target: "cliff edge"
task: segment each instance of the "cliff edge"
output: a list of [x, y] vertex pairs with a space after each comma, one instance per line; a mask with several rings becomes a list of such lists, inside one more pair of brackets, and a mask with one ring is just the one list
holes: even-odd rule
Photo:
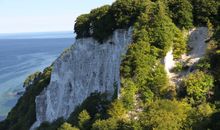
[[61, 117], [68, 118], [75, 108], [79, 105], [92, 93], [96, 92], [107, 93], [111, 96], [115, 93], [114, 84], [117, 84], [117, 90], [120, 86], [120, 66], [123, 54], [125, 54], [129, 44], [132, 42], [132, 29], [127, 30], [116, 30], [113, 34], [113, 36], [101, 44], [92, 38], [84, 38], [76, 40], [75, 44], [68, 50], [64, 53], [54, 62], [52, 74], [50, 83], [36, 99], [36, 114], [37, 120], [32, 127], [32, 129], [40, 125], [42, 122], [47, 121], [51, 122]]

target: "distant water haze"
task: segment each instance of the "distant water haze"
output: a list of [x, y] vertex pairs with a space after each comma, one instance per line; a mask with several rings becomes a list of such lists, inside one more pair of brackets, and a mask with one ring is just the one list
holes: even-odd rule
[[42, 39], [47, 38], [45, 39], [52, 38], [71, 38], [75, 37], [75, 33], [72, 31], [61, 31], [59, 32], [32, 32], [26, 33], [28, 32], [20, 33], [0, 33], [0, 39]]
[[53, 61], [57, 58], [64, 49], [70, 47], [74, 42], [74, 33], [70, 31], [63, 32], [58, 32], [28, 33], [0, 34], [0, 120], [4, 119], [7, 115], [7, 114], [16, 103], [19, 96], [15, 94], [24, 90], [23, 86], [23, 82], [27, 76], [37, 71], [42, 71], [45, 67], [50, 66]]

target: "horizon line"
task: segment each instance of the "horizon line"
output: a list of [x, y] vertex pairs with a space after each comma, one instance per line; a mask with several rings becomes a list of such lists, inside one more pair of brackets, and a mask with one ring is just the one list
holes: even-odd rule
[[22, 34], [35, 33], [50, 33], [63, 32], [73, 32], [71, 33], [75, 34], [74, 30], [53, 30], [51, 31], [31, 31], [17, 32], [0, 32], [0, 35], [4, 35], [17, 34]]

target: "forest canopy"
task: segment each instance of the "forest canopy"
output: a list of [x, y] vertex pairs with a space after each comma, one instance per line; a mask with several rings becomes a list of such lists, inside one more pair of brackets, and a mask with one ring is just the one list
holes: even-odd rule
[[[127, 29], [132, 27], [133, 33], [133, 43], [129, 45], [127, 53], [123, 57], [120, 69], [121, 86], [120, 95], [110, 99], [104, 94], [94, 93], [89, 97], [72, 113], [68, 119], [59, 119], [51, 123], [45, 121], [37, 130], [103, 130], [184, 130], [211, 129], [216, 130], [220, 129], [220, 57], [220, 0], [117, 0], [111, 5], [106, 5], [92, 10], [90, 13], [79, 16], [76, 20], [74, 28], [77, 38], [81, 38], [92, 37], [102, 44], [107, 39], [111, 36], [116, 29]], [[206, 40], [208, 47], [206, 58], [199, 61], [193, 72], [184, 78], [179, 86], [174, 86], [170, 83], [162, 61], [167, 52], [173, 49], [174, 58], [177, 60], [190, 49], [187, 44], [189, 30], [201, 26], [208, 26], [210, 33], [209, 39]], [[27, 90], [10, 113], [6, 120], [0, 123], [0, 129], [11, 130], [28, 130], [36, 119], [35, 110], [35, 97], [48, 85], [50, 78], [51, 68], [47, 68]], [[181, 71], [185, 66], [179, 65], [178, 71]]]

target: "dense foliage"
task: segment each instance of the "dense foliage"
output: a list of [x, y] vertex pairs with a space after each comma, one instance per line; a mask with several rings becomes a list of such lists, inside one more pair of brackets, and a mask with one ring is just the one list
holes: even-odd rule
[[[127, 53], [123, 58], [120, 70], [121, 72], [121, 88], [120, 95], [115, 95], [110, 100], [106, 94], [94, 93], [89, 97], [78, 107], [75, 110], [67, 120], [61, 119], [51, 123], [46, 122], [41, 124], [38, 130], [99, 130], [184, 130], [211, 129], [215, 130], [220, 129], [220, 67], [220, 26], [218, 25], [220, 13], [220, 0], [117, 0], [111, 6], [107, 5], [93, 10], [88, 14], [83, 14], [77, 18], [74, 28], [78, 38], [93, 37], [101, 43], [113, 34], [116, 29], [127, 29], [132, 27], [133, 31], [133, 42], [129, 47]], [[207, 25], [209, 29], [209, 38], [207, 42], [209, 46], [208, 54], [193, 67], [192, 73], [185, 77], [178, 88], [169, 83], [168, 78], [164, 66], [161, 62], [167, 52], [173, 49], [174, 58], [177, 59], [187, 50], [187, 37], [186, 33], [194, 26]], [[0, 129], [9, 130], [27, 130], [35, 120], [35, 98], [49, 82], [50, 78], [50, 69], [46, 69], [36, 82], [28, 88], [26, 92], [9, 114], [6, 120], [0, 123]], [[175, 71], [180, 72], [185, 68], [182, 64], [178, 64]]]
[[[111, 6], [107, 5], [93, 10], [88, 14], [84, 14], [78, 17], [76, 21], [74, 29], [77, 35], [77, 38], [88, 37], [92, 36], [96, 39], [101, 42], [111, 36], [114, 30], [119, 29], [124, 29], [128, 28], [136, 23], [138, 18], [141, 14], [145, 12], [146, 8], [151, 8], [149, 6], [150, 0], [118, 0]], [[220, 5], [218, 0], [153, 0], [151, 1], [158, 1], [163, 3], [165, 7], [167, 16], [169, 16], [176, 25], [177, 27], [189, 29], [195, 25], [206, 25], [209, 19], [210, 21], [216, 24], [219, 23], [219, 5]], [[155, 14], [158, 8], [155, 8]]]
[[[211, 61], [211, 57], [216, 57], [217, 53], [211, 53], [210, 57], [206, 57], [200, 60], [198, 64], [193, 68], [194, 72], [183, 79], [181, 86], [181, 90], [177, 90], [169, 84], [164, 67], [161, 63], [162, 59], [169, 50], [173, 48], [174, 58], [178, 59], [187, 49], [187, 42], [186, 31], [194, 26], [204, 25], [208, 24], [210, 38], [219, 38], [219, 31], [213, 32], [212, 22], [216, 26], [218, 22], [217, 14], [220, 2], [213, 0], [154, 0], [150, 1], [146, 0], [117, 0], [112, 6], [108, 6], [108, 11], [105, 16], [111, 19], [112, 23], [106, 28], [100, 28], [100, 32], [108, 32], [110, 25], [112, 30], [100, 40], [97, 36], [93, 38], [103, 41], [111, 35], [113, 30], [120, 28], [126, 28], [133, 27], [133, 44], [130, 45], [127, 54], [122, 58], [124, 59], [121, 66], [121, 94], [120, 98], [112, 103], [112, 107], [108, 109], [110, 117], [106, 119], [98, 119], [93, 123], [91, 128], [96, 130], [137, 129], [179, 130], [180, 129], [205, 129], [217, 127], [217, 125], [210, 120], [216, 120], [218, 112], [212, 116], [216, 111], [215, 104], [212, 104], [214, 100], [213, 94], [220, 90], [216, 88], [215, 82], [219, 81], [219, 71], [211, 71], [212, 66]], [[95, 33], [99, 35], [98, 32], [91, 31], [88, 36], [94, 36]], [[177, 71], [181, 71], [185, 68], [180, 64]], [[213, 68], [218, 68], [217, 65], [213, 64]], [[92, 12], [86, 16], [92, 15]], [[77, 31], [82, 30], [79, 27]], [[215, 37], [211, 36], [215, 33]], [[75, 24], [78, 24], [78, 19]]]
[[193, 6], [193, 13], [194, 19], [193, 17], [195, 24], [203, 25], [207, 25], [205, 24], [207, 23], [209, 19], [210, 20], [214, 23], [218, 23], [218, 20], [217, 22], [219, 15], [218, 13], [219, 9], [219, 4], [220, 4], [219, 0], [191, 0], [191, 2]]
[[170, 17], [172, 18], [174, 23], [178, 26], [182, 28], [186, 28], [188, 29], [192, 27], [193, 25], [193, 14], [192, 9], [193, 11], [193, 7], [190, 2], [191, 1], [185, 0], [167, 0], [167, 5], [169, 12]]
[[214, 85], [213, 84], [214, 82], [213, 77], [201, 71], [196, 71], [196, 72], [189, 74], [183, 81], [183, 86], [185, 87], [186, 91], [187, 97], [191, 98], [194, 101], [204, 101], [208, 95], [208, 94], [212, 89]]
[[35, 73], [28, 76], [25, 80], [23, 84], [24, 87], [27, 87], [31, 85], [38, 80], [40, 80], [38, 78], [40, 77], [41, 73], [42, 72], [35, 72]]
[[187, 123], [187, 118], [191, 109], [191, 106], [185, 102], [181, 102], [168, 100], [158, 100], [152, 103], [148, 106], [143, 114], [140, 119], [141, 121], [142, 126], [143, 124], [144, 129], [167, 130], [179, 130], [184, 127], [185, 123]]
[[71, 124], [64, 122], [66, 123], [64, 123], [57, 129], [60, 130], [79, 130], [79, 129], [71, 126]]
[[131, 26], [132, 26], [142, 10], [143, 10], [145, 6], [144, 7], [145, 0], [136, 1], [134, 0], [130, 0], [126, 1], [122, 0], [118, 0], [117, 2], [113, 3], [112, 7], [107, 5], [93, 10], [88, 14], [84, 14], [78, 17], [75, 24], [74, 29], [77, 35], [77, 38], [85, 37], [89, 37], [91, 36], [101, 42], [111, 36], [114, 30], [118, 29], [127, 28]]

